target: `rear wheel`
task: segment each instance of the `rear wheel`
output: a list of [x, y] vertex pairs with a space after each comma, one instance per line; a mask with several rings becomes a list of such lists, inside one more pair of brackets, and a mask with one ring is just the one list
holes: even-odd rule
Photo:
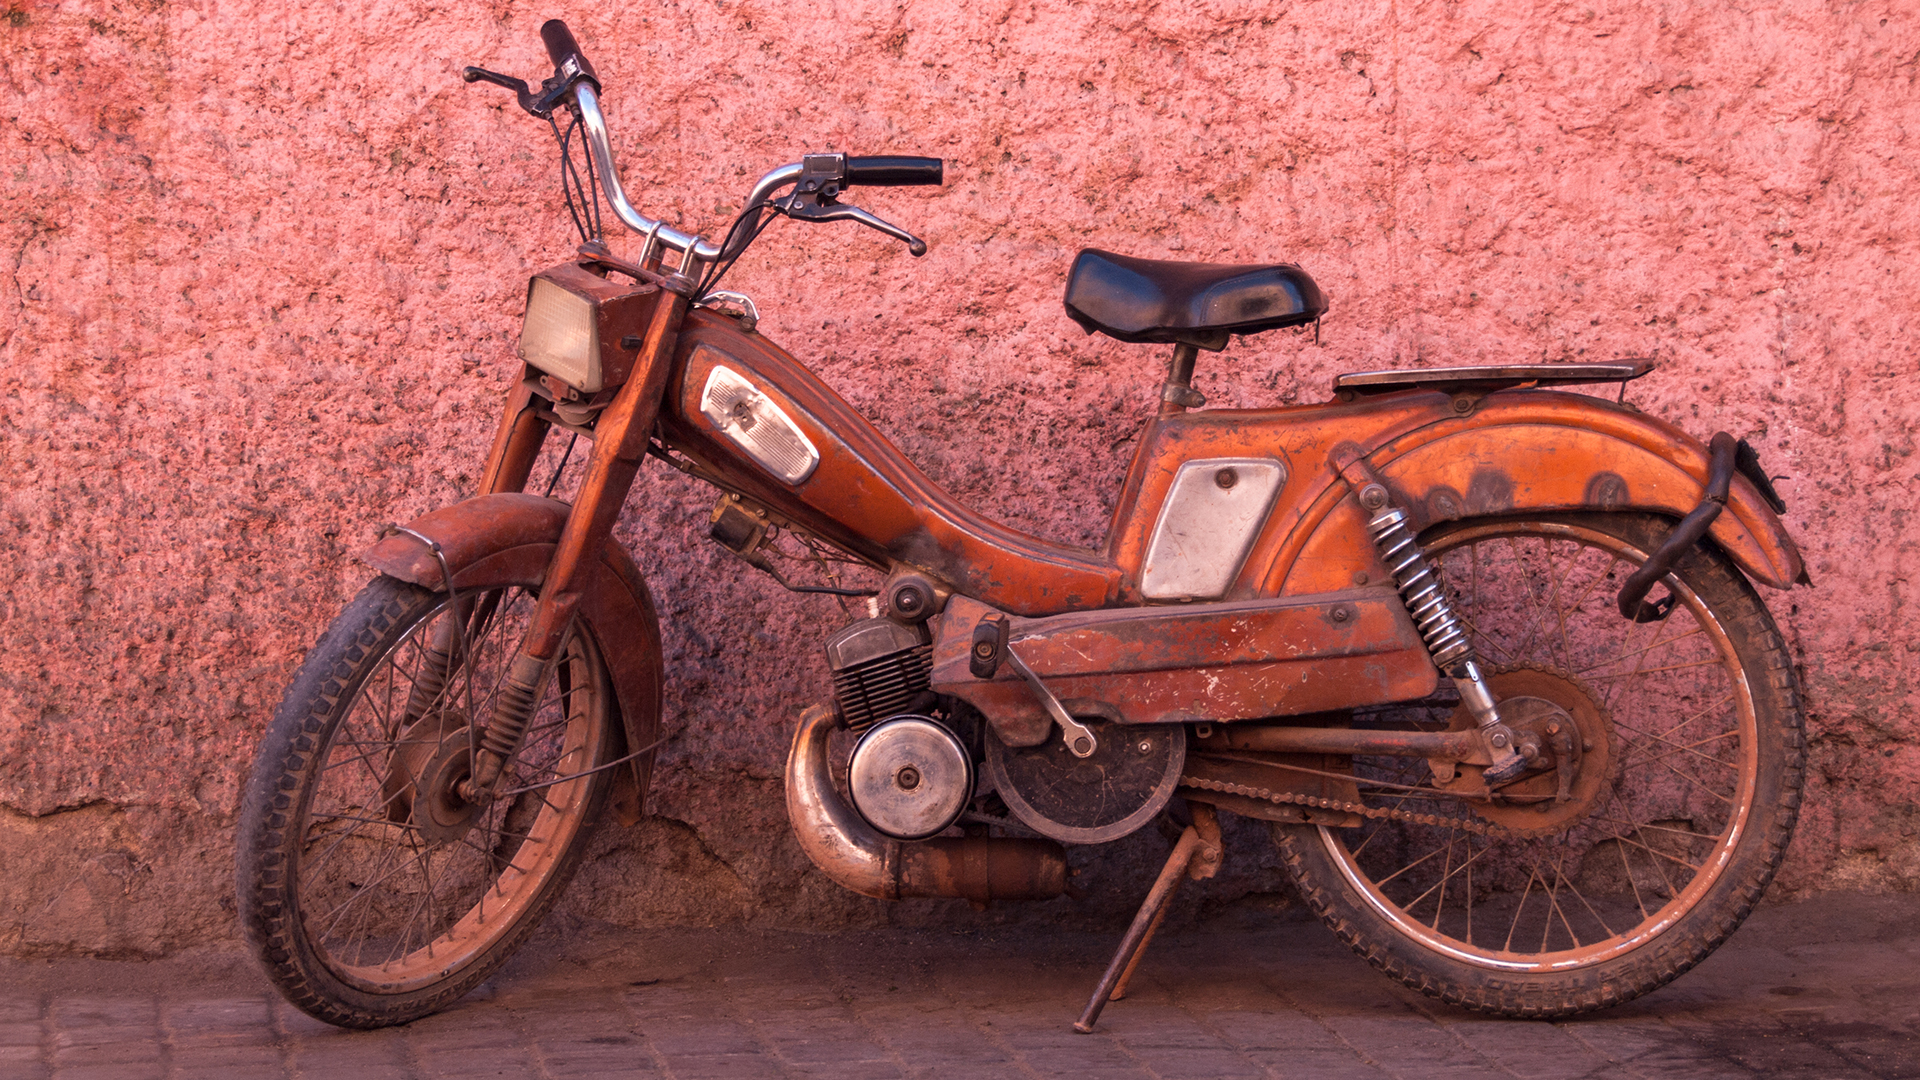
[[[1615, 1004], [1661, 986], [1703, 959], [1743, 921], [1779, 866], [1796, 820], [1803, 774], [1802, 720], [1789, 655], [1761, 599], [1722, 554], [1695, 548], [1664, 582], [1676, 600], [1665, 620], [1640, 624], [1621, 618], [1614, 604], [1618, 588], [1664, 537], [1671, 523], [1641, 515], [1568, 515], [1449, 524], [1421, 538], [1501, 697], [1544, 697], [1574, 719], [1584, 749], [1565, 789], [1552, 772], [1521, 780], [1492, 798], [1472, 793], [1477, 771], [1404, 758], [1355, 758], [1364, 814], [1356, 827], [1278, 826], [1284, 858], [1310, 904], [1361, 956], [1408, 985], [1453, 1003], [1503, 1016], [1557, 1017]], [[1356, 718], [1360, 725], [1426, 730], [1462, 727], [1464, 709], [1399, 708]]]
[[301, 668], [273, 720], [256, 761], [241, 812], [237, 857], [238, 910], [247, 936], [270, 978], [293, 1004], [319, 1019], [346, 1027], [378, 1027], [417, 1019], [460, 997], [500, 966], [533, 930], [570, 880], [605, 799], [612, 770], [579, 775], [614, 758], [619, 746], [608, 674], [590, 631], [577, 622], [557, 655], [522, 744], [486, 803], [468, 803], [459, 794], [479, 742], [475, 722], [485, 723], [538, 598], [522, 587], [461, 594], [458, 612], [446, 596], [388, 577], [374, 580], [334, 622]]

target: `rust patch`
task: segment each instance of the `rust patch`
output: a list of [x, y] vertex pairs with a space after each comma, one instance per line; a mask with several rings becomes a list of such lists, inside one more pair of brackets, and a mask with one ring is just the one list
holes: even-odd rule
[[1615, 472], [1599, 472], [1591, 478], [1586, 488], [1584, 499], [1585, 504], [1604, 510], [1616, 510], [1629, 505], [1629, 491], [1625, 479]]
[[1474, 515], [1503, 513], [1514, 508], [1514, 483], [1506, 473], [1494, 468], [1480, 468], [1472, 474], [1466, 495], [1466, 508]]
[[1425, 500], [1426, 515], [1430, 523], [1435, 523], [1460, 519], [1464, 514], [1466, 500], [1461, 494], [1450, 486], [1442, 485], [1430, 489]]

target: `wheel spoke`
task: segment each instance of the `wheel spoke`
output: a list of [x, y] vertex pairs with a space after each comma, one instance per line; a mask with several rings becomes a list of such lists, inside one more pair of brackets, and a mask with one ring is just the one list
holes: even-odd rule
[[[308, 659], [342, 669], [351, 695], [315, 701], [314, 712], [325, 724], [318, 734], [276, 729], [275, 737], [315, 742], [291, 777], [297, 816], [284, 830], [295, 837], [282, 889], [297, 907], [289, 932], [305, 938], [304, 950], [288, 949], [287, 968], [317, 962], [336, 979], [365, 992], [389, 994], [397, 984], [421, 987], [481, 976], [505, 956], [493, 947], [538, 912], [588, 824], [586, 813], [611, 774], [587, 771], [610, 754], [612, 699], [604, 662], [586, 634], [569, 635], [534, 705], [521, 747], [502, 774], [502, 786], [555, 781], [537, 793], [468, 807], [454, 791], [470, 759], [460, 750], [475, 745], [476, 724], [490, 717], [527, 619], [527, 592], [496, 590], [463, 598], [459, 609], [395, 581], [389, 594], [415, 606], [402, 623], [374, 622], [326, 637], [355, 652]], [[430, 648], [458, 631], [454, 620], [471, 621], [468, 646], [455, 639], [441, 661]], [[423, 689], [444, 665], [447, 675], [430, 703]], [[390, 643], [368, 651], [368, 627]]]
[[1676, 755], [1684, 754], [1707, 763], [1730, 769], [1738, 769], [1738, 764], [1698, 752], [1698, 747], [1741, 735], [1737, 728], [1685, 744], [1677, 744], [1661, 739], [1655, 739], [1670, 749], [1656, 755], [1648, 755], [1636, 758], [1622, 756], [1622, 766], [1664, 762]]
[[1585, 677], [1589, 682], [1646, 676], [1681, 670], [1721, 665], [1724, 661], [1717, 659], [1709, 659], [1649, 669], [1639, 669], [1629, 672], [1610, 674], [1590, 675]]
[[1696, 627], [1695, 629], [1677, 637], [1663, 640], [1639, 649], [1612, 656], [1596, 664], [1575, 670], [1576, 675], [1588, 677], [1588, 673], [1623, 662], [1651, 651], [1664, 645], [1670, 645], [1707, 632], [1704, 627]]
[[[1642, 518], [1594, 516], [1593, 522], [1621, 522], [1616, 533], [1571, 513], [1532, 521], [1521, 518], [1440, 525], [1423, 539], [1498, 697], [1544, 696], [1578, 724], [1587, 747], [1568, 793], [1556, 798], [1553, 772], [1522, 776], [1491, 801], [1439, 789], [1414, 757], [1353, 758], [1352, 777], [1371, 818], [1352, 828], [1320, 827], [1317, 849], [1334, 860], [1333, 881], [1364, 883], [1364, 889], [1337, 886], [1358, 908], [1337, 907], [1341, 918], [1427, 943], [1432, 953], [1545, 973], [1570, 972], [1614, 957], [1688, 924], [1684, 907], [1715, 895], [1702, 885], [1729, 872], [1754, 790], [1756, 723], [1751, 688], [1742, 669], [1752, 621], [1728, 622], [1728, 587], [1697, 574], [1705, 554], [1689, 554], [1662, 582], [1677, 599], [1670, 618], [1641, 624], [1618, 616], [1612, 591], [1651, 551]], [[1452, 702], [1370, 709], [1364, 723], [1371, 729], [1425, 732], [1459, 726], [1465, 715]], [[1296, 873], [1326, 874], [1311, 860], [1295, 863]], [[1383, 912], [1386, 921], [1369, 924], [1368, 909]], [[1545, 724], [1519, 713], [1513, 724]]]
[[1533, 886], [1537, 878], [1538, 867], [1536, 863], [1529, 866], [1528, 879], [1509, 925], [1508, 932], [1502, 946], [1502, 951], [1511, 952], [1513, 938], [1518, 929], [1521, 917], [1525, 910], [1527, 901], [1531, 895]]

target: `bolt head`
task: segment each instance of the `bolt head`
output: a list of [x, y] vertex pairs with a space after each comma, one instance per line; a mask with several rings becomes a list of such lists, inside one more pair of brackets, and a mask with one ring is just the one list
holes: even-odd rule
[[1223, 489], [1229, 489], [1237, 485], [1238, 475], [1234, 468], [1223, 468], [1217, 472], [1214, 479], [1217, 486]]
[[1370, 510], [1377, 510], [1382, 508], [1387, 504], [1388, 495], [1385, 489], [1377, 484], [1370, 484], [1363, 488], [1359, 496], [1362, 506]]
[[984, 641], [976, 643], [973, 647], [973, 655], [984, 659], [992, 655], [994, 651], [994, 646], [990, 643]]
[[1152, 743], [1148, 740], [1142, 740], [1137, 744], [1136, 748], [1139, 753], [1144, 754], [1152, 753]]
[[1490, 739], [1491, 744], [1497, 748], [1505, 748], [1509, 742], [1508, 736], [1503, 732], [1495, 732]]
[[908, 765], [902, 767], [895, 775], [896, 784], [901, 790], [912, 791], [920, 785], [922, 778], [920, 772], [914, 766]]

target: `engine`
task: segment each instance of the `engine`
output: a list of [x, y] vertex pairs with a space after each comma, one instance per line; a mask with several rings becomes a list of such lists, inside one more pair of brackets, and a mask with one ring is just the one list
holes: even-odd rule
[[930, 691], [933, 645], [924, 624], [908, 626], [888, 618], [872, 618], [851, 624], [830, 637], [825, 647], [836, 703], [847, 726], [856, 733], [865, 731], [880, 719], [926, 707], [919, 699]]

